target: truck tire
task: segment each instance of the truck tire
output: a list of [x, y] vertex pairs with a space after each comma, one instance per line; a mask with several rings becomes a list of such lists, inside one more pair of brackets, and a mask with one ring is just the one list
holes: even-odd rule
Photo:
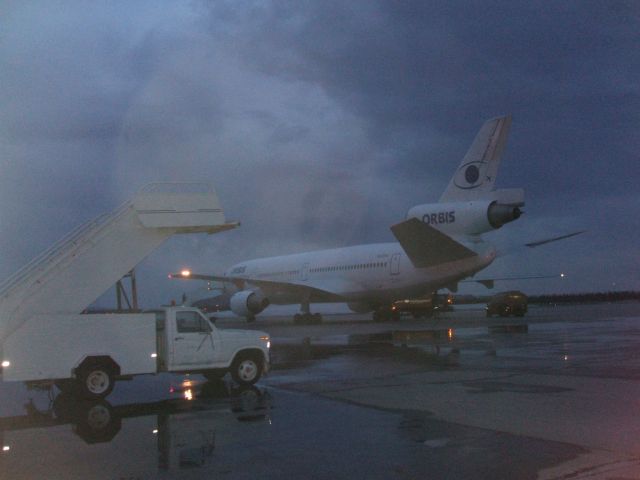
[[109, 395], [113, 389], [115, 384], [115, 379], [111, 368], [107, 366], [98, 364], [84, 366], [78, 373], [77, 378], [80, 395], [89, 399], [102, 399]]
[[232, 363], [230, 371], [233, 380], [240, 385], [252, 385], [256, 383], [261, 376], [263, 368], [263, 361], [257, 354], [245, 353], [239, 353]]

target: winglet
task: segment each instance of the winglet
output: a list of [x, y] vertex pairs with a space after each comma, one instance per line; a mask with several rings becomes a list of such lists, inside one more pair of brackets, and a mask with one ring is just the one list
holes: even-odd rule
[[412, 263], [416, 268], [424, 268], [476, 256], [476, 253], [466, 247], [440, 231], [415, 218], [412, 218], [391, 227], [393, 233]]

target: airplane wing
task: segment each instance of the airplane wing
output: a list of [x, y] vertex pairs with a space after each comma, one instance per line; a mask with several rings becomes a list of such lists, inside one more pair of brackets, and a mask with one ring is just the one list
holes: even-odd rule
[[516, 253], [520, 253], [524, 251], [528, 248], [534, 248], [554, 242], [566, 239], [582, 234], [586, 232], [586, 230], [582, 230], [567, 234], [544, 239], [539, 240], [520, 245], [512, 246], [506, 249], [502, 249], [498, 251], [498, 257], [502, 257]]
[[171, 279], [194, 280], [211, 281], [230, 282], [234, 279], [229, 277], [224, 276], [208, 275], [194, 273], [189, 270], [183, 270], [180, 272], [175, 273], [171, 273], [167, 276]]
[[537, 275], [517, 277], [507, 277], [484, 279], [476, 279], [464, 280], [459, 283], [479, 283], [489, 289], [493, 288], [496, 281], [524, 280], [548, 279], [555, 278], [564, 278], [565, 275], [562, 272], [561, 274], [551, 275]]
[[[567, 239], [581, 234], [586, 232], [586, 230], [582, 230], [563, 235], [535, 241], [514, 247], [508, 250], [502, 250], [498, 252], [498, 256], [501, 257], [515, 253], [521, 252], [527, 248], [533, 248], [551, 243], [557, 241]], [[479, 283], [490, 289], [494, 287], [494, 282], [498, 281], [519, 280], [532, 280], [539, 279], [564, 278], [565, 274], [560, 272], [560, 274], [550, 275], [534, 275], [518, 277], [509, 277], [486, 279], [469, 279], [462, 282], [472, 282]]]
[[546, 239], [532, 242], [525, 244], [526, 247], [533, 248], [542, 245], [576, 236], [586, 232], [586, 230], [579, 231], [564, 235]]
[[260, 288], [264, 292], [267, 297], [276, 297], [280, 294], [289, 295], [293, 295], [300, 298], [308, 298], [310, 303], [335, 302], [341, 302], [345, 301], [344, 297], [340, 294], [342, 288], [338, 285], [319, 285], [314, 282], [313, 286], [308, 285], [303, 283], [270, 281], [261, 279], [257, 280], [249, 278], [244, 278], [245, 289], [247, 283]]
[[183, 272], [169, 274], [169, 278], [176, 279], [193, 280], [216, 281], [230, 283], [241, 289], [247, 288], [246, 283], [260, 288], [268, 295], [285, 292], [291, 294], [296, 294], [300, 296], [308, 296], [311, 302], [343, 302], [344, 298], [341, 293], [354, 289], [354, 287], [341, 282], [332, 281], [326, 284], [316, 284], [315, 282], [313, 287], [302, 282], [284, 282], [260, 279], [256, 279], [243, 277], [210, 275], [194, 273], [188, 270], [181, 271]]
[[412, 218], [391, 227], [392, 231], [412, 263], [416, 268], [423, 268], [472, 257], [477, 254], [452, 238], [416, 218]]

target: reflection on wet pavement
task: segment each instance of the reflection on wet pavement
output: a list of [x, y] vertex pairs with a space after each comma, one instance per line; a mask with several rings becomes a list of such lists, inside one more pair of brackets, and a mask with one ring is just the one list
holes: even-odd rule
[[[232, 440], [235, 424], [270, 423], [271, 395], [267, 390], [250, 387], [233, 387], [223, 381], [211, 382], [185, 379], [169, 387], [170, 398], [152, 403], [113, 405], [105, 400], [89, 401], [63, 394], [55, 396], [47, 409], [38, 409], [33, 400], [24, 404], [24, 415], [0, 418], [0, 436], [3, 449], [0, 464], [2, 478], [54, 478], [46, 475], [46, 471], [60, 471], [60, 478], [70, 478], [87, 468], [84, 457], [96, 453], [90, 446], [109, 444], [109, 450], [100, 450], [105, 455], [95, 466], [116, 458], [125, 470], [131, 468], [136, 472], [142, 467], [148, 479], [148, 469], [169, 472], [185, 468], [202, 467], [211, 462], [215, 448], [221, 443]], [[86, 478], [98, 478], [105, 472], [97, 471]], [[120, 455], [124, 451], [131, 455]], [[79, 469], [70, 468], [71, 464]]]

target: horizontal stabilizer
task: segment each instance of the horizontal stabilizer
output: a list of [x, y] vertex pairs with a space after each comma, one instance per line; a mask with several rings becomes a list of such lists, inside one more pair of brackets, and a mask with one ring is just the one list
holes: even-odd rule
[[412, 218], [391, 227], [392, 231], [412, 263], [416, 268], [424, 268], [476, 256], [476, 253], [466, 247], [440, 231], [415, 218]]

